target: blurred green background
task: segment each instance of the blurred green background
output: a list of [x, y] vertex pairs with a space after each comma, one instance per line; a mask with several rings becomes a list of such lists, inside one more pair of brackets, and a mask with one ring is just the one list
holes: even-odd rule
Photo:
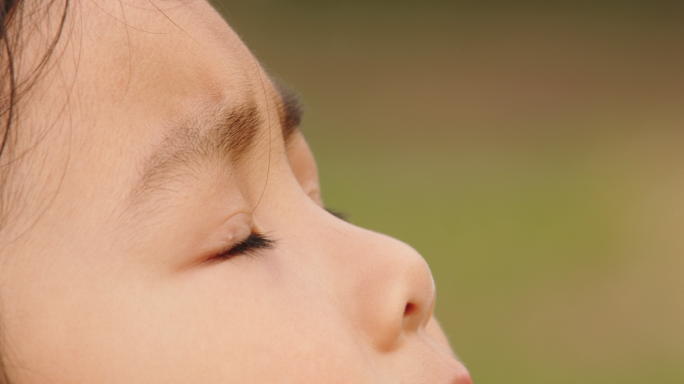
[[326, 205], [350, 213], [352, 222], [400, 238], [419, 250], [430, 263], [438, 289], [437, 315], [476, 383], [684, 383], [684, 2], [644, 1], [497, 1], [325, 1], [225, 0], [226, 17], [269, 70], [300, 93], [307, 105], [303, 129], [318, 160]]

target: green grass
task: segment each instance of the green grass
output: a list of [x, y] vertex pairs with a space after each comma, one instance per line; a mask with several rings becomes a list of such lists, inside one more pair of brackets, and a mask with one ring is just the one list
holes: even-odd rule
[[349, 212], [354, 223], [400, 238], [421, 252], [430, 264], [438, 289], [437, 316], [477, 383], [684, 383], [684, 176], [684, 114], [681, 107], [684, 100], [684, 24], [666, 1], [653, 8], [634, 0], [623, 7], [614, 1], [594, 5], [549, 7], [530, 1], [523, 7], [490, 7], [432, 2], [420, 7], [411, 3], [227, 2], [229, 19], [268, 68], [301, 92], [308, 107], [303, 127], [319, 163], [324, 199], [329, 207]]

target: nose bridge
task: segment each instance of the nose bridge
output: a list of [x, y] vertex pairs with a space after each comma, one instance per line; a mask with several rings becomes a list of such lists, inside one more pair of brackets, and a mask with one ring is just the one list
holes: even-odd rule
[[358, 325], [367, 335], [375, 348], [382, 351], [389, 351], [399, 346], [403, 336], [417, 331], [426, 325], [432, 315], [435, 295], [435, 286], [428, 265], [419, 253], [406, 244], [388, 236], [355, 227], [355, 240], [357, 244], [346, 257], [353, 260], [356, 265], [351, 283], [347, 287], [351, 296], [348, 301], [352, 307], [350, 311]]

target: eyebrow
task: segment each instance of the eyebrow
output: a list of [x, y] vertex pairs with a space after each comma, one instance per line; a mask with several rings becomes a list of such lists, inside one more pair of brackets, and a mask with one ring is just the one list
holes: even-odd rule
[[[189, 176], [195, 178], [195, 172], [198, 168], [209, 167], [224, 167], [231, 163], [239, 163], [254, 146], [259, 132], [259, 128], [265, 120], [262, 113], [252, 99], [243, 104], [230, 107], [222, 106], [204, 109], [198, 114], [180, 124], [165, 137], [162, 142], [144, 162], [139, 180], [133, 191], [132, 198], [134, 204], [146, 200], [154, 191], [167, 190], [173, 181]], [[299, 128], [303, 111], [301, 102], [295, 93], [275, 81], [278, 98], [276, 107], [283, 137], [286, 147]]]
[[296, 93], [279, 82], [274, 82], [279, 96], [278, 113], [280, 122], [282, 129], [282, 134], [286, 145], [291, 142], [291, 140], [294, 134], [300, 127], [303, 113], [303, 106], [299, 98]]

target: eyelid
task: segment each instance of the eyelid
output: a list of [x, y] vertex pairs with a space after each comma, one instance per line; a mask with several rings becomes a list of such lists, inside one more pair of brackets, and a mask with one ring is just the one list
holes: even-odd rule
[[221, 252], [225, 252], [248, 239], [255, 230], [251, 214], [247, 212], [238, 212], [227, 217], [213, 232], [199, 247], [199, 252], [202, 262], [212, 259]]
[[212, 256], [209, 260], [227, 260], [237, 256], [246, 255], [253, 255], [258, 249], [272, 249], [276, 241], [258, 232], [252, 232], [246, 239], [236, 244], [232, 245], [228, 248], [218, 252], [216, 255]]

